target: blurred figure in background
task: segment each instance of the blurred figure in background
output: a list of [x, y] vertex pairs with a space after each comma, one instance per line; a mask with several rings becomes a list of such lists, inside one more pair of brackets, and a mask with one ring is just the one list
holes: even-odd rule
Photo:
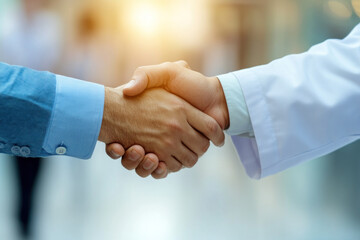
[[[10, 64], [26, 66], [37, 70], [57, 72], [62, 48], [62, 31], [61, 22], [58, 16], [49, 9], [49, 0], [22, 0], [16, 8], [8, 12], [4, 18], [3, 27], [3, 33], [0, 44], [0, 56], [1, 60]], [[28, 238], [31, 234], [31, 223], [33, 212], [33, 201], [37, 180], [45, 160], [38, 158], [26, 158], [19, 156], [13, 160], [18, 188], [18, 203], [17, 207], [18, 221], [20, 225], [21, 233], [24, 238]]]
[[[356, 240], [360, 238], [359, 175], [359, 143], [357, 142], [328, 156], [258, 182], [250, 181], [244, 172], [230, 143], [221, 149], [210, 149], [210, 153], [202, 158], [195, 169], [174, 175], [165, 181], [154, 181], [150, 179], [139, 179], [119, 167], [119, 162], [104, 160], [103, 146], [99, 146], [92, 161], [74, 161], [70, 159], [56, 159], [47, 161], [44, 178], [39, 187], [39, 200], [35, 220], [34, 239], [39, 240], [145, 239], [172, 240], [224, 239], [228, 240], [251, 239], [265, 240], [342, 239]], [[80, 0], [76, 1], [64, 0], [55, 2], [66, 24], [66, 34], [43, 43], [39, 50], [46, 55], [30, 60], [29, 65], [39, 60], [44, 63], [47, 54], [59, 56], [58, 49], [46, 47], [53, 41], [63, 42], [67, 37], [71, 39], [64, 50], [66, 61], [61, 63], [61, 74], [73, 76], [114, 86], [126, 81], [136, 67], [167, 61], [174, 61], [184, 58], [198, 71], [211, 75], [265, 63], [285, 55], [306, 51], [310, 46], [332, 37], [342, 38], [359, 22], [360, 10], [360, 0], [218, 0], [173, 0], [169, 1], [149, 0]], [[3, 15], [15, 15], [4, 10], [19, 0], [0, 0], [2, 45], [16, 45], [9, 37], [9, 26], [14, 26], [14, 21]], [[2, 209], [2, 216], [12, 198], [7, 195], [12, 189], [6, 189], [9, 177], [5, 168], [0, 168], [1, 187], [0, 203], [6, 203]], [[0, 239], [14, 240], [5, 234], [11, 226], [0, 220]], [[7, 49], [0, 50], [0, 55], [9, 54], [24, 58], [18, 47], [11, 52]], [[62, 32], [61, 26], [58, 22], [53, 36]], [[213, 22], [206, 18], [206, 12], [213, 13]], [[42, 21], [45, 33], [49, 21]], [[104, 82], [109, 76], [113, 79], [110, 85]], [[205, 37], [200, 37], [199, 30], [206, 31]], [[51, 36], [39, 33], [43, 39]], [[12, 222], [6, 214], [6, 222]], [[25, 38], [40, 38], [36, 35]], [[103, 6], [110, 4], [112, 9]], [[8, 63], [15, 63], [4, 58]]]
[[119, 77], [121, 69], [119, 50], [120, 43], [118, 38], [114, 36], [113, 32], [106, 31], [103, 15], [107, 13], [106, 11], [102, 11], [97, 4], [86, 3], [88, 4], [80, 4], [79, 10], [74, 17], [74, 28], [70, 30], [72, 36], [65, 48], [65, 54], [62, 68], [63, 74], [76, 78], [107, 85], [113, 85], [118, 86], [122, 84], [121, 80]]
[[0, 49], [2, 50], [0, 55], [1, 59], [12, 65], [21, 65], [38, 70], [47, 71], [56, 71], [58, 66], [62, 50], [62, 28], [60, 19], [55, 13], [50, 10], [48, 0], [22, 0], [19, 5], [7, 13], [3, 18], [2, 26], [3, 24], [3, 30]]

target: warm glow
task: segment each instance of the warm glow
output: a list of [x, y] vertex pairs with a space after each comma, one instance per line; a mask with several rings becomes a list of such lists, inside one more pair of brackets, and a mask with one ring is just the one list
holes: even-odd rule
[[142, 42], [145, 37], [148, 44], [159, 43], [162, 41], [168, 44], [173, 44], [175, 47], [180, 45], [190, 47], [195, 47], [203, 45], [203, 41], [207, 30], [208, 21], [204, 0], [175, 0], [171, 1], [149, 0], [132, 0], [124, 3], [125, 14], [121, 15], [122, 22], [124, 22], [128, 36], [133, 38], [136, 42], [139, 38]]
[[203, 45], [203, 39], [206, 32], [207, 22], [208, 20], [204, 10], [204, 6], [202, 1], [197, 0], [195, 1], [182, 1], [177, 3], [173, 3], [171, 8], [167, 14], [167, 32], [175, 39], [183, 45], [192, 46], [199, 46]]
[[140, 2], [142, 3], [137, 3], [131, 4], [128, 8], [129, 19], [128, 22], [130, 28], [135, 31], [142, 34], [149, 35], [153, 35], [157, 33], [160, 29], [161, 19], [161, 9], [156, 4], [152, 4], [144, 2]]
[[360, 0], [352, 0], [352, 5], [357, 15], [360, 17]]
[[339, 1], [333, 0], [332, 0], [328, 2], [328, 5], [331, 12], [336, 16], [340, 18], [350, 18], [352, 15], [352, 10], [344, 3]]

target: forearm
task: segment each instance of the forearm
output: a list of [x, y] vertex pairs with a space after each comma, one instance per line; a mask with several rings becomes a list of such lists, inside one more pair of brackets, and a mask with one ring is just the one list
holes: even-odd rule
[[[275, 61], [269, 64], [233, 73], [237, 80], [243, 92], [256, 139], [245, 139], [238, 136], [233, 136], [236, 143], [240, 157], [245, 164], [252, 165], [247, 168], [249, 175], [257, 178], [262, 177], [278, 172], [303, 161], [315, 158], [335, 150], [357, 139], [360, 132], [360, 115], [355, 113], [359, 112], [360, 92], [360, 73], [359, 69], [360, 57], [360, 27], [358, 26], [345, 40], [330, 40], [313, 47], [308, 52], [297, 55], [291, 55]], [[252, 148], [248, 151], [244, 150], [245, 145]]]
[[[42, 144], [44, 140], [51, 117], [51, 110], [53, 109], [56, 92], [56, 75], [45, 72], [40, 72], [17, 66], [11, 66], [6, 64], [0, 63], [0, 141], [2, 146], [0, 150], [2, 153], [15, 154], [22, 156], [38, 156], [46, 154], [42, 148]], [[31, 150], [22, 153], [18, 150], [23, 147]]]
[[[93, 151], [99, 132], [101, 126], [104, 92], [103, 86], [98, 85], [56, 75], [46, 72], [40, 72], [21, 67], [0, 64], [0, 121], [1, 125], [0, 132], [1, 152], [16, 155], [28, 157], [34, 157], [63, 154], [80, 158], [89, 158]], [[24, 146], [23, 152], [18, 151]]]

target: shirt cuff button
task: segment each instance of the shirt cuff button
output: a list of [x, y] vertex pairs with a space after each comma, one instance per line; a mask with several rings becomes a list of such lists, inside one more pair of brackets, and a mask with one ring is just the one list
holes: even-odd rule
[[67, 150], [64, 146], [60, 146], [56, 148], [56, 154], [61, 155], [62, 155], [66, 154]]
[[11, 148], [11, 152], [15, 155], [20, 155], [20, 150], [22, 149], [18, 146], [15, 145]]
[[23, 146], [25, 147], [21, 147], [20, 152], [20, 154], [24, 157], [26, 157], [30, 155], [31, 151], [29, 147]]

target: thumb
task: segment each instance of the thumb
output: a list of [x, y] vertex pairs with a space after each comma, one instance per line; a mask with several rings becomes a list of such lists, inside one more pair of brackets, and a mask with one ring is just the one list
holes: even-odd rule
[[162, 63], [164, 64], [142, 67], [138, 68], [135, 72], [132, 78], [135, 81], [131, 81], [124, 87], [123, 91], [124, 95], [129, 96], [136, 96], [140, 94], [144, 91], [149, 88], [164, 87], [171, 78], [170, 76], [174, 75], [177, 70], [176, 64], [172, 63]]
[[133, 76], [131, 81], [127, 84], [125, 86], [123, 89], [123, 94], [127, 96], [136, 96], [140, 94], [144, 91], [146, 90], [148, 83], [148, 78], [145, 72], [143, 71], [136, 71]]

